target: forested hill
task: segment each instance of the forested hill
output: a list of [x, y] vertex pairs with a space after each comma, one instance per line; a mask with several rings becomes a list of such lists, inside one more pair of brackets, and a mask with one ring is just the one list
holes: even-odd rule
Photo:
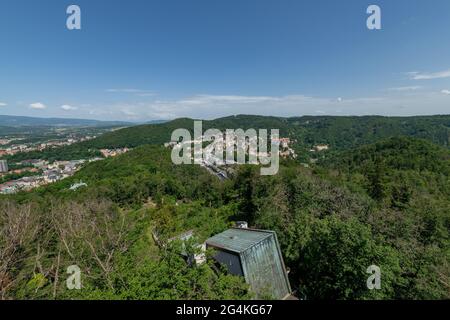
[[[246, 115], [237, 115], [211, 120], [203, 120], [203, 131], [209, 128], [226, 129], [250, 128], [279, 129], [281, 137], [289, 137], [295, 141], [294, 148], [300, 154], [300, 158], [304, 160], [308, 158], [308, 149], [317, 144], [328, 144], [333, 151], [347, 150], [359, 146], [376, 142], [383, 139], [398, 136], [406, 136], [424, 139], [446, 148], [450, 148], [450, 115], [407, 117], [388, 117], [374, 116], [352, 117], [320, 116], [308, 116], [288, 118]], [[66, 160], [86, 158], [98, 155], [96, 150], [104, 148], [136, 147], [147, 144], [161, 145], [166, 142], [170, 141], [172, 132], [177, 129], [184, 128], [193, 131], [194, 119], [182, 118], [163, 123], [140, 125], [109, 132], [95, 139], [61, 148], [48, 150], [39, 153], [21, 154], [10, 157], [9, 161], [17, 161], [36, 157], [51, 160]]]
[[[430, 203], [430, 199], [439, 200], [441, 205], [447, 205], [450, 197], [450, 151], [425, 140], [406, 137], [393, 137], [370, 145], [366, 145], [358, 148], [330, 154], [318, 163], [319, 167], [331, 169], [332, 174], [329, 178], [345, 182], [355, 191], [362, 190], [375, 200], [382, 202], [384, 206], [406, 208], [413, 202], [419, 207]], [[423, 208], [418, 212], [427, 212], [428, 209]]]
[[[172, 132], [177, 129], [184, 128], [193, 132], [194, 123], [195, 119], [181, 118], [166, 123], [158, 124], [143, 125], [126, 128], [108, 133], [86, 144], [90, 147], [97, 148], [134, 147], [146, 144], [161, 144], [170, 141]], [[203, 131], [213, 127], [221, 130], [242, 128], [245, 129], [251, 128], [280, 129], [282, 134], [288, 134], [290, 127], [287, 119], [274, 117], [250, 116], [241, 115], [215, 119], [217, 120], [203, 120]]]
[[450, 176], [450, 151], [426, 140], [406, 137], [393, 137], [388, 139], [380, 141], [374, 144], [365, 145], [355, 149], [343, 151], [339, 153], [328, 156], [321, 164], [329, 167], [355, 172], [365, 172], [369, 167], [380, 164], [395, 170], [406, 170], [427, 171]]
[[[450, 115], [413, 117], [389, 117], [371, 116], [357, 117], [309, 116], [289, 118], [271, 117], [247, 115], [238, 115], [203, 122], [203, 128], [233, 129], [241, 128], [245, 129], [252, 128], [280, 129], [280, 134], [296, 139], [300, 145], [309, 146], [320, 143], [326, 143], [336, 149], [346, 149], [365, 144], [372, 143], [385, 138], [402, 135], [426, 139], [442, 146], [450, 147]], [[122, 147], [134, 147], [145, 144], [159, 144], [169, 141], [172, 131], [179, 128], [193, 129], [193, 119], [183, 118], [161, 124], [145, 125], [126, 128], [106, 134], [88, 143], [89, 147], [103, 148]]]

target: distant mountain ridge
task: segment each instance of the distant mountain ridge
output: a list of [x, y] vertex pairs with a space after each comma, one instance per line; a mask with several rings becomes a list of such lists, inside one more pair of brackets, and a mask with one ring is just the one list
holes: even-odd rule
[[45, 126], [91, 126], [126, 126], [134, 125], [133, 123], [124, 121], [106, 121], [85, 119], [67, 118], [45, 118], [22, 116], [18, 116], [0, 115], [0, 126], [8, 127], [12, 127]]

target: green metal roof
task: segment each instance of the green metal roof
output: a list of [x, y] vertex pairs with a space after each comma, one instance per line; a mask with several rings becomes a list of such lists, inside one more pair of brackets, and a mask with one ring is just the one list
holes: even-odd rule
[[271, 231], [255, 230], [251, 229], [233, 228], [234, 229], [229, 229], [208, 239], [207, 244], [214, 247], [220, 248], [234, 252], [239, 253], [243, 252], [253, 246], [259, 243], [273, 234], [273, 232]]
[[[228, 251], [226, 255], [219, 253], [216, 255], [216, 259], [238, 275], [244, 275], [246, 282], [250, 284], [252, 291], [256, 293], [257, 298], [265, 297], [269, 296], [276, 299], [282, 299], [291, 293], [290, 283], [285, 268], [276, 233], [273, 231], [250, 229], [232, 228], [210, 238], [206, 242], [207, 246], [215, 247], [219, 251]], [[235, 268], [236, 260], [231, 256], [238, 256], [240, 265], [242, 272]]]

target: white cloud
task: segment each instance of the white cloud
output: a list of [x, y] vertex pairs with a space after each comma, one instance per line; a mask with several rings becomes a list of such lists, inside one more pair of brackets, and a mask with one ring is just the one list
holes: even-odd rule
[[450, 95], [450, 90], [442, 90], [441, 93], [446, 95]]
[[34, 103], [33, 103], [29, 105], [30, 108], [35, 109], [46, 109], [46, 105], [42, 103], [38, 102]]
[[430, 73], [410, 72], [408, 74], [412, 80], [429, 80], [433, 79], [450, 78], [450, 68], [449, 70], [439, 71], [441, 72]]
[[[449, 113], [448, 102], [442, 94], [434, 92], [413, 91], [411, 95], [393, 94], [370, 97], [360, 97], [341, 99], [333, 98], [315, 97], [303, 95], [269, 96], [208, 95], [197, 95], [178, 100], [168, 101], [156, 101], [135, 106], [134, 112], [147, 118], [162, 119], [168, 119], [180, 117], [188, 117], [209, 119], [236, 114], [248, 114], [282, 116], [295, 116], [319, 114], [336, 115], [383, 115], [402, 116], [428, 114], [440, 114]], [[424, 106], [430, 106], [425, 109]]]
[[183, 97], [176, 99], [156, 99], [152, 101], [111, 103], [100, 105], [96, 104], [88, 108], [79, 109], [77, 116], [102, 119], [117, 120], [145, 121], [151, 119], [162, 119], [167, 120], [184, 117], [203, 119], [210, 119], [239, 114], [247, 114], [289, 117], [307, 115], [354, 115], [358, 116], [367, 115], [402, 116], [440, 114], [449, 114], [447, 91], [435, 91], [413, 90], [406, 94], [400, 90], [388, 92], [384, 89], [384, 93], [377, 96], [336, 98], [340, 95], [331, 97], [309, 96], [300, 94], [277, 96], [223, 95], [202, 94]]
[[129, 107], [125, 107], [120, 110], [120, 111], [130, 119], [134, 119], [138, 117], [138, 114], [134, 111], [132, 111]]
[[400, 87], [388, 88], [387, 91], [401, 92], [404, 91], [414, 91], [418, 90], [422, 88], [422, 86], [403, 86], [405, 87]]
[[62, 104], [61, 109], [68, 111], [76, 110], [79, 108], [69, 105], [63, 105]]
[[0, 107], [8, 106], [7, 105], [7, 104], [3, 102], [0, 102]]
[[221, 103], [234, 104], [238, 103], [243, 104], [259, 103], [273, 101], [271, 102], [280, 101], [280, 98], [275, 97], [261, 96], [247, 96], [225, 95], [206, 95], [198, 95], [181, 100], [176, 102], [180, 104], [191, 105], [205, 105], [213, 103]]

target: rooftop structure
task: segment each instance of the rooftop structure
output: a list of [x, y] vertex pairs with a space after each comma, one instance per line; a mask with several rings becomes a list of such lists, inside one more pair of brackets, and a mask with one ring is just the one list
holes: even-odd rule
[[276, 299], [283, 299], [287, 297], [291, 294], [291, 289], [276, 234], [274, 231], [270, 231], [241, 228], [232, 228], [210, 238], [206, 242], [207, 248], [213, 248], [217, 250], [215, 257], [217, 261], [226, 267], [231, 274], [243, 276], [251, 288], [258, 298], [269, 296]]

